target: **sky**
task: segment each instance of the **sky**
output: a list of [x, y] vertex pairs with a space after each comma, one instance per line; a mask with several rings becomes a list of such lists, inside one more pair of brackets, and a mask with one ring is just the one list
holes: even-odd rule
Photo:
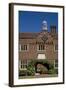
[[40, 32], [41, 31], [42, 23], [44, 20], [47, 21], [48, 30], [50, 33], [50, 26], [52, 25], [56, 25], [57, 30], [56, 28], [57, 32], [58, 30], [58, 13], [46, 12], [40, 12], [26, 11], [19, 11], [19, 32]]

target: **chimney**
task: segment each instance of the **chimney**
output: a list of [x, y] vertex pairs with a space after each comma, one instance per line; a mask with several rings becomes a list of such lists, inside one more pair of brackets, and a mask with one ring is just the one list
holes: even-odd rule
[[56, 33], [56, 26], [50, 26], [50, 32], [52, 33]]

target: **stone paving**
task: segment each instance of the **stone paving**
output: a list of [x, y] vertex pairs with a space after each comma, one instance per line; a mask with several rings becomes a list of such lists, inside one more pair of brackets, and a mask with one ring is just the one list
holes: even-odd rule
[[36, 78], [40, 78], [53, 77], [58, 77], [58, 75], [56, 74], [48, 75], [50, 74], [43, 74], [41, 75], [37, 74], [34, 76], [20, 76], [19, 79], [27, 79]]

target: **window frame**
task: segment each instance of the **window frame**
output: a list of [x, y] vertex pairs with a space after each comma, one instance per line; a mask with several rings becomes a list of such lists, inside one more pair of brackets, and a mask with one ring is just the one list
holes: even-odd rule
[[[24, 52], [29, 51], [29, 44], [24, 44], [19, 44], [19, 50], [20, 52]], [[24, 50], [24, 48], [22, 51], [21, 46], [23, 45], [23, 49], [25, 45], [26, 47], [27, 45], [27, 49]]]
[[[28, 63], [26, 59], [26, 63], [24, 63], [24, 60], [19, 60], [19, 70], [26, 70], [27, 68]], [[25, 68], [25, 66], [26, 66], [26, 67]]]
[[[45, 51], [46, 49], [45, 45], [41, 44], [37, 44], [37, 51], [41, 51]], [[42, 45], [42, 50], [41, 48]], [[40, 50], [39, 49], [40, 46]], [[44, 48], [44, 49], [43, 50], [43, 48]]]

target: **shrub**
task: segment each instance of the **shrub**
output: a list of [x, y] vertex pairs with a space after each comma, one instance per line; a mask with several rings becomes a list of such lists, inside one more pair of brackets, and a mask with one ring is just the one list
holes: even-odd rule
[[52, 69], [54, 69], [54, 65], [49, 63], [49, 70]]
[[40, 61], [36, 60], [32, 60], [28, 63], [27, 70], [27, 75], [31, 76], [35, 75], [35, 67], [36, 63], [41, 64], [45, 67], [41, 68], [40, 69], [39, 73], [44, 74], [48, 74], [46, 73], [50, 74], [54, 74], [59, 72], [58, 71], [54, 69], [54, 65], [47, 60], [38, 60]]
[[33, 61], [29, 62], [29, 63], [27, 67], [27, 74], [31, 76], [35, 75], [35, 67]]
[[58, 74], [58, 69], [55, 69], [55, 73]]
[[56, 74], [55, 69], [50, 69], [48, 72], [48, 74]]

